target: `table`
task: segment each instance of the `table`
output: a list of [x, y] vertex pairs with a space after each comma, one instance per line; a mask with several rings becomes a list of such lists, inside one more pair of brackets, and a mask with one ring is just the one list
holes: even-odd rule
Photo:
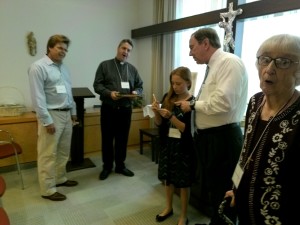
[[154, 161], [157, 163], [158, 163], [159, 149], [159, 132], [158, 128], [148, 128], [146, 129], [140, 129], [140, 154], [143, 154], [143, 145], [145, 141], [144, 142], [144, 138], [143, 140], [144, 135], [150, 137], [151, 139], [151, 145], [152, 157], [152, 161]]

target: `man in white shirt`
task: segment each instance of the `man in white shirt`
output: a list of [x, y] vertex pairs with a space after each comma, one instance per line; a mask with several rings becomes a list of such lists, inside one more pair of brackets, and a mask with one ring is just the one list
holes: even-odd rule
[[218, 214], [218, 208], [224, 197], [224, 193], [232, 186], [231, 178], [241, 150], [243, 141], [243, 136], [239, 124], [243, 117], [247, 105], [248, 76], [244, 65], [240, 58], [233, 54], [222, 50], [219, 38], [215, 30], [210, 28], [202, 28], [192, 34], [189, 42], [190, 50], [190, 54], [198, 64], [207, 64], [209, 70], [206, 78], [203, 82], [197, 98], [194, 102], [177, 102], [185, 112], [194, 110], [195, 116], [195, 129], [194, 138], [196, 146], [198, 169], [197, 173], [200, 185], [201, 196], [206, 196], [211, 209], [211, 220], [210, 225], [223, 224]]

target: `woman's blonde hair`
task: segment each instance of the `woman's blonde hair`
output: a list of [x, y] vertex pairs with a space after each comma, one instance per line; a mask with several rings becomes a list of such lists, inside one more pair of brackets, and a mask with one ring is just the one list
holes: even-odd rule
[[172, 84], [172, 76], [175, 75], [179, 76], [180, 77], [188, 83], [188, 89], [189, 91], [192, 85], [191, 74], [191, 73], [190, 69], [186, 67], [181, 66], [171, 71], [169, 78], [170, 83], [170, 87], [168, 92], [162, 104], [163, 104], [163, 107], [171, 111], [173, 109], [174, 105], [174, 103], [176, 100], [177, 95], [176, 94], [173, 89]]

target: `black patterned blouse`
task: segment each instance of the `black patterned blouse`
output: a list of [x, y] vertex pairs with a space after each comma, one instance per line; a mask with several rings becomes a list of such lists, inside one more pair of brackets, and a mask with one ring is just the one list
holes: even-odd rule
[[299, 220], [300, 208], [300, 188], [297, 184], [300, 177], [300, 98], [281, 113], [268, 121], [261, 121], [259, 107], [263, 101], [264, 94], [260, 92], [253, 96], [249, 102], [246, 117], [244, 146], [241, 153], [240, 162], [241, 167], [244, 168], [244, 173], [236, 193], [236, 205], [239, 217], [240, 225], [260, 225], [264, 224], [277, 225], [283, 225], [300, 224]]

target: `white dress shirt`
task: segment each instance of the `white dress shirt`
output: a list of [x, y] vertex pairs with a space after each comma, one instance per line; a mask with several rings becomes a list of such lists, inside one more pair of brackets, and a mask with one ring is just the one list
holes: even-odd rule
[[208, 64], [209, 68], [209, 72], [204, 84], [202, 85], [201, 94], [195, 104], [195, 110], [196, 116], [195, 121], [197, 129], [203, 129], [220, 126], [232, 123], [236, 123], [241, 121], [244, 115], [247, 103], [248, 83], [248, 76], [243, 62], [239, 57], [231, 53], [225, 52], [220, 48], [211, 56]]

